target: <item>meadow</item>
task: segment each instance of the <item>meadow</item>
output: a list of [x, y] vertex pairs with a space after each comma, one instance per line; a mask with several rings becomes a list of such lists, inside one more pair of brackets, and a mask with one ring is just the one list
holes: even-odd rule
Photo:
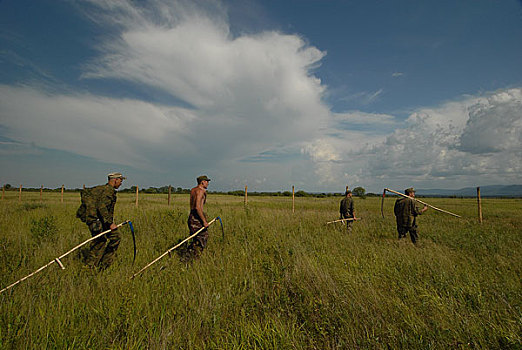
[[[386, 199], [384, 220], [380, 213], [380, 198], [355, 199], [357, 216], [361, 217], [350, 235], [342, 224], [324, 224], [338, 218], [339, 197], [315, 198], [296, 198], [294, 214], [290, 197], [250, 197], [246, 208], [242, 197], [210, 194], [205, 208], [209, 218], [222, 217], [225, 231], [223, 236], [219, 224], [211, 225], [208, 245], [200, 259], [191, 264], [181, 263], [177, 254], [167, 256], [134, 279], [129, 278], [149, 262], [187, 236], [188, 195], [175, 195], [168, 207], [166, 195], [141, 195], [137, 209], [132, 194], [119, 194], [115, 215], [116, 221], [132, 220], [135, 229], [138, 251], [136, 261], [132, 265], [132, 240], [128, 226], [120, 229], [123, 237], [115, 263], [103, 273], [84, 269], [75, 253], [61, 260], [67, 269], [62, 270], [55, 264], [0, 295], [0, 349], [444, 349], [522, 349], [522, 283], [522, 199], [483, 199], [483, 224], [478, 223], [476, 199], [422, 198], [428, 203], [464, 216], [459, 219], [430, 209], [419, 218], [420, 242], [416, 247], [408, 239], [399, 241], [395, 229], [392, 197]], [[80, 193], [66, 193], [62, 204], [58, 193], [28, 193], [19, 201], [17, 192], [7, 192], [0, 204], [0, 289], [33, 271], [90, 237], [87, 227], [75, 217]]]

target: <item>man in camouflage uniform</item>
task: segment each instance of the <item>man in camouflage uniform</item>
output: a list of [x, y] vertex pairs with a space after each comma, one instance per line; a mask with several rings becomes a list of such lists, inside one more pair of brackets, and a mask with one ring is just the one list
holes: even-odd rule
[[191, 189], [190, 198], [190, 213], [188, 219], [188, 225], [191, 236], [203, 227], [206, 228], [195, 237], [193, 238], [188, 248], [188, 255], [185, 260], [199, 257], [206, 246], [208, 238], [208, 233], [207, 228], [209, 225], [207, 221], [206, 215], [203, 210], [203, 207], [206, 202], [207, 190], [210, 179], [205, 175], [197, 177], [197, 186]]
[[353, 221], [357, 220], [355, 216], [354, 203], [352, 196], [352, 191], [347, 188], [345, 194], [345, 198], [342, 199], [340, 203], [340, 219], [354, 219], [352, 220], [348, 220], [346, 221], [347, 227], [347, 232], [350, 233], [352, 232], [352, 227]]
[[415, 191], [414, 188], [407, 188], [404, 193], [409, 197], [402, 197], [396, 200], [394, 207], [394, 213], [396, 217], [397, 230], [399, 239], [406, 237], [406, 233], [410, 234], [411, 241], [415, 244], [418, 238], [418, 227], [415, 218], [425, 212], [429, 208], [425, 205], [421, 210], [416, 204], [418, 202], [414, 199], [415, 195]]
[[108, 184], [101, 185], [88, 189], [90, 195], [86, 195], [84, 200], [85, 208], [85, 221], [88, 226], [92, 236], [96, 236], [102, 232], [110, 229], [112, 231], [92, 241], [89, 250], [85, 259], [85, 264], [91, 268], [96, 267], [101, 269], [105, 269], [112, 263], [116, 251], [120, 243], [121, 238], [116, 225], [113, 221], [114, 209], [117, 198], [116, 191], [121, 185], [123, 180], [127, 178], [120, 173], [117, 172], [108, 174]]

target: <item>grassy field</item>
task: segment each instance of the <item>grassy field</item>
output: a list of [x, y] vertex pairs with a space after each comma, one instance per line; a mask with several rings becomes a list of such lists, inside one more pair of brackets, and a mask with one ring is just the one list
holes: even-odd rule
[[[356, 199], [357, 214], [364, 219], [355, 223], [353, 233], [347, 234], [341, 224], [325, 225], [327, 221], [338, 219], [339, 198], [296, 198], [294, 214], [290, 197], [250, 197], [247, 209], [241, 197], [210, 195], [205, 209], [209, 217], [221, 216], [225, 229], [224, 240], [218, 224], [211, 226], [209, 243], [200, 260], [188, 266], [180, 262], [176, 254], [161, 260], [135, 279], [129, 277], [187, 235], [188, 195], [176, 195], [169, 208], [165, 195], [141, 195], [139, 208], [135, 208], [133, 195], [120, 193], [116, 209], [116, 221], [132, 220], [136, 230], [138, 257], [132, 266], [132, 241], [128, 227], [121, 228], [123, 238], [115, 263], [103, 274], [84, 269], [74, 254], [61, 260], [67, 268], [61, 271], [56, 264], [0, 295], [0, 349], [67, 349], [257, 349], [522, 349], [522, 285], [522, 199], [483, 199], [484, 223], [477, 223], [476, 199], [422, 199], [433, 205], [463, 215], [462, 220], [430, 209], [419, 218], [420, 242], [414, 247], [409, 240], [397, 241], [393, 213], [393, 197], [385, 200], [386, 218], [381, 218], [379, 198]], [[90, 237], [86, 226], [74, 217], [80, 194], [67, 193], [63, 204], [58, 193], [45, 193], [41, 202], [38, 193], [25, 193], [20, 203], [17, 192], [8, 192], [0, 205], [0, 288], [4, 287], [26, 275]]]

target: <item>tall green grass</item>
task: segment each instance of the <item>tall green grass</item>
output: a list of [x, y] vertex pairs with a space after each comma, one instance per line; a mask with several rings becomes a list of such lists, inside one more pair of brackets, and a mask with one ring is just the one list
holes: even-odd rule
[[[209, 217], [221, 216], [225, 227], [224, 239], [217, 223], [211, 227], [209, 243], [200, 260], [188, 265], [181, 263], [176, 253], [161, 260], [132, 281], [131, 276], [139, 269], [187, 236], [188, 195], [176, 195], [168, 208], [166, 195], [142, 195], [136, 209], [133, 195], [120, 193], [115, 214], [118, 222], [130, 219], [136, 229], [138, 252], [136, 263], [132, 267], [132, 240], [127, 227], [121, 229], [123, 237], [116, 261], [106, 272], [98, 273], [84, 269], [76, 256], [64, 258], [65, 271], [54, 265], [0, 295], [0, 348], [149, 349], [367, 349], [521, 349], [521, 279], [522, 201], [514, 199], [483, 199], [484, 223], [477, 223], [476, 201], [471, 199], [426, 199], [432, 204], [463, 215], [462, 220], [430, 210], [419, 218], [420, 242], [414, 247], [409, 240], [397, 241], [393, 213], [393, 198], [385, 201], [386, 219], [380, 217], [380, 198], [356, 199], [356, 212], [363, 219], [355, 223], [350, 235], [341, 224], [324, 225], [328, 221], [337, 219], [340, 198], [297, 198], [293, 214], [291, 198], [271, 197], [250, 197], [246, 209], [241, 197], [209, 195], [206, 210]], [[64, 203], [60, 203], [60, 195], [46, 193], [41, 203], [38, 194], [25, 194], [20, 204], [17, 193], [9, 192], [0, 204], [0, 288], [30, 273], [89, 237], [87, 227], [75, 217], [80, 194], [66, 194]]]

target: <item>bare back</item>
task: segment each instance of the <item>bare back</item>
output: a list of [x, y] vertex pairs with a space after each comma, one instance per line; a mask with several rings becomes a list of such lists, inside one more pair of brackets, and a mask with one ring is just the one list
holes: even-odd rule
[[196, 211], [198, 215], [203, 221], [206, 227], [206, 220], [205, 215], [203, 211], [203, 206], [206, 202], [206, 191], [203, 187], [199, 185], [191, 189], [190, 196], [190, 210], [192, 211]]
[[206, 190], [198, 186], [197, 186], [193, 188], [192, 187], [190, 194], [190, 208], [191, 210], [198, 209], [198, 206], [202, 208], [206, 201]]

